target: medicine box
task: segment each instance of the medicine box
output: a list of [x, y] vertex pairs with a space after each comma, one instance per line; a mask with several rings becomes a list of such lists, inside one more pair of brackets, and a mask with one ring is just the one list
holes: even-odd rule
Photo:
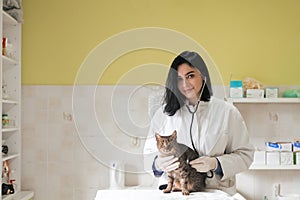
[[296, 165], [300, 165], [300, 152], [294, 152], [294, 162]]
[[272, 87], [269, 87], [265, 88], [265, 94], [266, 98], [278, 98], [279, 90], [278, 88]]
[[293, 143], [291, 142], [277, 142], [280, 146], [280, 150], [283, 151], [293, 151]]
[[280, 152], [274, 151], [270, 152], [266, 152], [266, 161], [267, 165], [280, 165]]
[[232, 98], [242, 98], [243, 96], [243, 85], [241, 80], [231, 80], [230, 83], [230, 89], [229, 94], [230, 92], [229, 96]]
[[292, 151], [293, 149], [293, 144], [290, 142], [265, 142], [266, 150], [269, 151]]
[[280, 152], [280, 164], [283, 165], [293, 165], [293, 152]]
[[280, 151], [280, 145], [278, 143], [272, 142], [265, 142], [266, 150], [267, 151]]
[[299, 151], [300, 153], [300, 141], [297, 141], [293, 143], [293, 150], [294, 152], [298, 152]]
[[247, 89], [246, 92], [246, 97], [249, 98], [264, 98], [264, 90], [262, 89]]
[[254, 154], [254, 158], [253, 163], [255, 164], [264, 165], [266, 164], [265, 159], [266, 161], [266, 152], [264, 151], [255, 151]]

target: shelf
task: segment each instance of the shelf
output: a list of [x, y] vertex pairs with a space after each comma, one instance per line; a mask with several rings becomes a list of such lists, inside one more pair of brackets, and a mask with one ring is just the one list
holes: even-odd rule
[[300, 103], [300, 98], [228, 98], [227, 101], [231, 103]]
[[19, 23], [12, 17], [7, 13], [4, 11], [2, 11], [3, 20], [3, 24], [10, 25], [15, 25]]
[[2, 55], [2, 59], [4, 64], [4, 66], [9, 65], [17, 65], [20, 63], [14, 59], [11, 58], [6, 56]]
[[34, 195], [34, 192], [30, 191], [21, 191], [19, 192], [15, 193], [17, 194], [5, 195], [2, 196], [2, 200], [27, 200], [31, 199]]
[[[21, 88], [21, 76], [22, 66], [21, 48], [22, 24], [17, 21], [14, 17], [10, 16], [7, 12], [2, 10], [2, 14], [0, 15], [1, 23], [1, 36], [8, 38], [8, 42], [11, 46], [11, 49], [7, 48], [7, 54], [0, 56], [0, 62], [1, 66], [0, 71], [0, 77], [2, 81], [1, 86], [1, 92], [3, 97], [0, 98], [1, 103], [0, 106], [0, 110], [2, 114], [8, 114], [10, 120], [9, 124], [0, 128], [1, 139], [6, 141], [6, 143], [9, 148], [9, 152], [6, 156], [2, 154], [0, 160], [3, 162], [8, 162], [10, 166], [14, 171], [14, 179], [17, 186], [14, 194], [6, 195], [1, 195], [0, 200], [28, 200], [33, 198], [35, 192], [29, 191], [20, 191], [23, 186], [22, 184], [21, 175], [22, 161], [21, 163], [22, 150], [21, 145], [22, 137], [20, 125], [21, 119], [21, 95], [22, 97]], [[0, 5], [4, 5], [0, 0]]]
[[12, 132], [20, 130], [18, 129], [20, 128], [12, 127], [8, 127], [6, 128], [2, 128], [2, 132], [4, 133], [5, 132]]
[[8, 99], [4, 99], [3, 98], [2, 103], [9, 104], [18, 104], [18, 101]]
[[253, 164], [248, 168], [251, 170], [300, 170], [300, 165], [261, 165], [263, 164], [259, 165]]
[[19, 157], [19, 154], [9, 154], [2, 157], [2, 162], [7, 161], [5, 160], [9, 160]]

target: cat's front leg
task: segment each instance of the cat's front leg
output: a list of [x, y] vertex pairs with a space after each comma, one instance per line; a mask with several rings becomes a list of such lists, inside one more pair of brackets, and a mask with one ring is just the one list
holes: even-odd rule
[[190, 193], [188, 189], [188, 186], [187, 179], [185, 179], [181, 178], [180, 181], [182, 192], [183, 195], [189, 195]]
[[189, 169], [189, 167], [187, 164], [186, 166], [182, 168], [182, 170], [180, 174], [180, 183], [183, 196], [184, 195], [189, 195], [190, 193], [188, 189], [189, 172], [189, 171], [188, 167]]
[[171, 174], [168, 174], [168, 184], [166, 189], [162, 191], [165, 193], [170, 193], [172, 190], [174, 179]]

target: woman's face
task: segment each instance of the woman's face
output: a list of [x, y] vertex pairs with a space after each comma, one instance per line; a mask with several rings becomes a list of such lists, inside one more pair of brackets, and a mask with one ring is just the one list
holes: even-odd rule
[[188, 99], [190, 104], [196, 104], [199, 98], [200, 92], [202, 85], [203, 81], [202, 77], [200, 73], [196, 68], [192, 67], [191, 67], [187, 64], [185, 63], [178, 66], [178, 80], [177, 82], [179, 91]]

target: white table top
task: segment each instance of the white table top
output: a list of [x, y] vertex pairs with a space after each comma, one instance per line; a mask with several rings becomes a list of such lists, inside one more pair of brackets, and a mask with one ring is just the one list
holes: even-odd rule
[[161, 191], [162, 190], [152, 189], [136, 189], [132, 188], [134, 189], [115, 189], [99, 190], [97, 193], [95, 200], [111, 200], [115, 199], [122, 200], [142, 200], [140, 199], [147, 200], [181, 200], [193, 199], [210, 200], [236, 200], [235, 198], [231, 196], [226, 193], [219, 190], [217, 190], [210, 192], [198, 192], [192, 193], [188, 196], [184, 196], [181, 192], [174, 192], [166, 194]]

